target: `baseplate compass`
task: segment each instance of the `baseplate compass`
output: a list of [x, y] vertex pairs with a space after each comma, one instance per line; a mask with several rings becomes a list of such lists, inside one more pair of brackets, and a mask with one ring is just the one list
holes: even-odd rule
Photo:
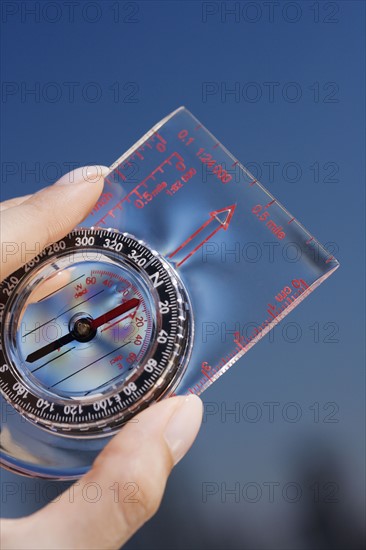
[[48, 478], [75, 479], [88, 470], [96, 456], [115, 433], [139, 411], [156, 401], [175, 394], [201, 393], [232, 365], [338, 267], [338, 262], [186, 109], [180, 108], [163, 120], [111, 166], [101, 197], [84, 224], [50, 246], [2, 282], [0, 288], [1, 346], [0, 350], [1, 430], [1, 464], [17, 473]]

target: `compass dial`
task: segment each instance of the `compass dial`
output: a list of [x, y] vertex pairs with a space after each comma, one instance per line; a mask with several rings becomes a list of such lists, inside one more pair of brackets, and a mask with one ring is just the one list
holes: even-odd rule
[[46, 249], [42, 253], [3, 282], [0, 288], [0, 305], [2, 349], [0, 353], [0, 388], [5, 398], [24, 416], [44, 428], [70, 436], [96, 436], [116, 429], [140, 409], [174, 390], [182, 375], [189, 359], [192, 330], [189, 301], [182, 283], [173, 269], [160, 255], [130, 235], [108, 230], [84, 229], [75, 231]]

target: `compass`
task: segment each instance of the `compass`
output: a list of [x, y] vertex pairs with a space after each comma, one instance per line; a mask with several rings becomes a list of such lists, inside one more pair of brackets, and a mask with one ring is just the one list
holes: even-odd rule
[[[127, 421], [137, 422], [136, 413], [154, 402], [173, 395], [201, 394], [338, 268], [338, 262], [189, 111], [182, 107], [165, 117], [113, 163], [105, 177], [103, 191], [93, 209], [80, 227], [46, 249], [0, 284], [0, 464], [18, 473], [46, 478], [75, 479], [87, 472], [98, 454]], [[286, 250], [295, 246], [299, 254], [296, 262], [286, 260]]]
[[183, 284], [172, 266], [158, 253], [130, 234], [110, 230], [92, 228], [75, 230], [61, 240], [48, 247], [34, 259], [2, 282], [0, 289], [0, 303], [2, 348], [0, 352], [1, 390], [4, 397], [24, 418], [44, 430], [70, 438], [91, 438], [113, 433], [142, 408], [174, 391], [182, 376], [188, 363], [192, 344], [193, 324], [189, 299]]

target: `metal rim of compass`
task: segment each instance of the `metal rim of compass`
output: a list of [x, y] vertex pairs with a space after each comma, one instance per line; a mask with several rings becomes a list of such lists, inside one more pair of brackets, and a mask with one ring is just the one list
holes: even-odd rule
[[[1, 339], [4, 348], [0, 352], [0, 389], [6, 401], [23, 416], [43, 429], [58, 435], [73, 437], [102, 437], [113, 433], [138, 412], [153, 402], [173, 393], [184, 373], [188, 364], [192, 348], [194, 328], [189, 298], [182, 281], [170, 264], [157, 252], [148, 247], [144, 242], [127, 233], [122, 233], [113, 229], [88, 228], [74, 230], [65, 237], [49, 246], [40, 255], [5, 279], [0, 285]], [[42, 268], [50, 258], [60, 257], [60, 242], [66, 242], [66, 249], [61, 254], [76, 251], [75, 240], [80, 235], [94, 236], [89, 245], [83, 245], [82, 249], [106, 252], [102, 245], [112, 236], [123, 245], [123, 251], [113, 254], [116, 260], [126, 262], [131, 246], [138, 247], [151, 261], [147, 267], [134, 266], [137, 273], [155, 282], [153, 286], [156, 292], [158, 301], [173, 300], [170, 304], [176, 314], [177, 323], [169, 323], [173, 328], [172, 341], [180, 346], [170, 346], [167, 354], [162, 343], [155, 345], [155, 355], [144, 358], [143, 364], [138, 367], [140, 374], [136, 379], [140, 381], [137, 389], [128, 396], [123, 396], [123, 391], [126, 386], [127, 378], [112, 396], [116, 395], [122, 397], [118, 412], [112, 413], [112, 407], [106, 407], [102, 419], [87, 420], [88, 414], [76, 423], [66, 414], [54, 418], [37, 415], [36, 402], [43, 398], [34, 393], [34, 389], [21, 375], [12, 355], [9, 351], [9, 331], [15, 330], [9, 326], [9, 319], [14, 318], [14, 307], [19, 299], [19, 292], [23, 295], [34, 277]], [[156, 361], [159, 369], [152, 373], [145, 370], [148, 359]], [[74, 401], [65, 400], [61, 403], [54, 403], [59, 415], [62, 408]], [[91, 408], [96, 401], [91, 399], [87, 407]], [[169, 320], [165, 320], [161, 325], [168, 328]], [[21, 387], [25, 388], [23, 395], [18, 393]], [[163, 350], [167, 359], [161, 361]], [[30, 401], [34, 406], [27, 406]], [[16, 384], [17, 391], [12, 390]], [[113, 402], [113, 410], [117, 405]]]

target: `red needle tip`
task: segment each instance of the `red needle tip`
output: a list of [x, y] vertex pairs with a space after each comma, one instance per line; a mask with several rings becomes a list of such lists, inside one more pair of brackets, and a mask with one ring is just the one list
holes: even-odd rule
[[92, 321], [91, 326], [95, 329], [99, 328], [102, 325], [107, 323], [117, 317], [129, 311], [134, 308], [138, 307], [140, 303], [140, 300], [136, 298], [133, 298], [119, 305], [108, 312], [98, 317]]

